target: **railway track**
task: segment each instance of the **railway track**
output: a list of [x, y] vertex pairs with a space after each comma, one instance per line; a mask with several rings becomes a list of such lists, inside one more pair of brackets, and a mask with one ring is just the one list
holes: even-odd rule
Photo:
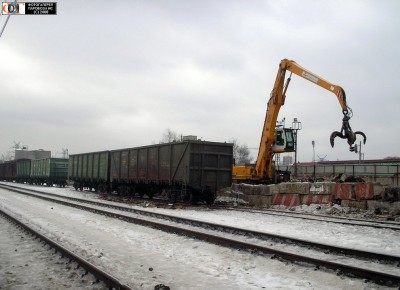
[[[234, 208], [221, 205], [214, 205], [211, 209], [218, 210], [221, 210], [244, 212], [278, 216], [290, 217], [307, 220], [313, 220], [322, 221], [335, 224], [351, 225], [365, 227], [385, 229], [400, 230], [400, 222], [384, 220], [370, 219], [372, 220], [338, 216], [334, 216], [326, 214], [318, 214], [302, 212], [292, 212], [276, 209], [258, 209], [243, 207], [234, 207]], [[150, 202], [157, 207], [169, 207], [171, 203], [170, 201], [161, 199], [154, 199], [150, 200], [137, 197], [121, 197], [113, 195], [106, 195], [104, 199], [111, 202], [124, 203], [132, 205], [140, 205], [147, 201]], [[191, 204], [175, 203], [173, 207], [191, 207]], [[201, 204], [199, 208], [205, 208]], [[207, 205], [207, 209], [209, 209]]]
[[100, 281], [104, 282], [104, 287], [100, 287], [103, 289], [115, 289], [128, 290], [132, 289], [132, 288], [124, 284], [110, 274], [104, 271], [83, 258], [77, 255], [52, 239], [50, 239], [25, 223], [19, 219], [10, 214], [6, 212], [0, 208], [0, 215], [13, 224], [17, 227], [33, 236], [35, 240], [37, 238], [56, 251], [53, 253], [59, 253], [64, 259], [69, 259], [69, 263], [74, 262], [78, 265], [77, 269], [81, 266], [85, 271], [84, 275], [91, 273], [97, 279], [96, 284]]
[[[394, 285], [400, 285], [400, 274], [399, 265], [400, 257], [366, 251], [357, 250], [312, 242], [304, 240], [254, 231], [178, 217], [169, 215], [134, 209], [127, 207], [68, 197], [24, 189], [9, 188], [9, 190], [78, 208], [126, 221], [162, 230], [168, 232], [180, 234], [216, 244], [249, 251], [274, 258], [313, 265], [317, 268], [324, 268], [332, 270], [339, 274], [355, 276], [374, 281], [379, 284]], [[112, 209], [104, 211], [104, 206]], [[302, 251], [302, 255], [297, 254]]]
[[385, 229], [389, 229], [399, 231], [400, 229], [400, 223], [393, 221], [387, 221], [369, 220], [353, 218], [336, 216], [332, 216], [320, 214], [313, 214], [297, 212], [288, 212], [280, 210], [270, 209], [265, 209], [261, 210], [245, 208], [232, 208], [220, 207], [226, 210], [254, 213], [260, 214], [271, 215], [295, 218], [309, 220], [315, 220], [339, 224], [367, 227]]
[[[346, 217], [324, 215], [322, 214], [313, 214], [297, 212], [289, 212], [273, 209], [262, 209], [262, 210], [239, 207], [240, 208], [234, 208], [219, 206], [215, 206], [211, 209], [218, 210], [224, 209], [223, 210], [244, 212], [261, 214], [296, 218], [300, 219], [322, 221], [335, 224], [351, 225], [355, 226], [385, 229], [400, 231], [400, 222], [390, 221], [369, 220]], [[153, 213], [148, 213], [144, 211], [137, 210], [126, 207], [115, 205], [106, 204], [85, 199], [63, 196], [30, 189], [31, 191], [51, 196], [58, 196], [61, 198], [98, 205], [102, 205], [107, 207], [130, 211], [145, 215], [153, 215]], [[154, 200], [158, 208], [169, 205], [170, 203], [164, 200]], [[122, 199], [116, 199], [113, 195], [113, 199], [105, 199], [108, 201], [120, 203], [125, 203], [126, 200]], [[6, 188], [25, 189], [17, 186], [11, 185], [0, 184], [0, 187]], [[131, 199], [136, 202], [132, 204], [134, 205], [138, 204], [137, 201], [146, 202], [152, 200], [136, 198]], [[189, 205], [180, 204], [175, 205], [184, 207]]]

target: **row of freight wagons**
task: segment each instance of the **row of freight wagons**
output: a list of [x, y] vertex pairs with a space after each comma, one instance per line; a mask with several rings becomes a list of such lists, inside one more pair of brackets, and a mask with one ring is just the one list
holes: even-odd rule
[[12, 181], [35, 184], [44, 184], [51, 185], [56, 184], [60, 186], [65, 186], [68, 176], [68, 168], [69, 160], [64, 158], [47, 158], [43, 159], [34, 159], [36, 160], [24, 159], [14, 160], [6, 162], [0, 164], [0, 179], [7, 181]]
[[174, 199], [190, 199], [192, 202], [202, 200], [210, 203], [214, 200], [217, 190], [231, 185], [232, 178], [233, 144], [190, 140], [185, 141], [159, 144], [141, 147], [70, 155], [69, 164], [69, 177], [74, 183], [75, 188], [83, 189], [85, 187], [102, 191], [116, 191], [122, 194], [137, 194], [151, 197], [162, 194]]

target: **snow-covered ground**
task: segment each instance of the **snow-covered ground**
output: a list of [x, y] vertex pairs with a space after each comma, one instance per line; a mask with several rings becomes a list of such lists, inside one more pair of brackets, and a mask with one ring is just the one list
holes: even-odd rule
[[91, 275], [83, 275], [85, 272], [83, 268], [77, 269], [77, 265], [69, 262], [68, 258], [62, 258], [60, 254], [54, 254], [53, 250], [46, 246], [39, 240], [34, 238], [33, 236], [9, 223], [6, 219], [0, 218], [0, 245], [0, 255], [1, 259], [0, 268], [0, 289], [16, 289], [20, 290], [43, 289], [78, 289], [83, 287], [87, 289], [107, 289], [106, 285], [102, 283], [92, 284], [97, 279]]
[[[37, 199], [13, 193], [0, 189], [0, 207], [19, 216], [24, 217], [33, 225], [81, 255], [89, 258], [92, 262], [101, 264], [108, 271], [126, 283], [138, 289], [153, 289], [156, 284], [165, 284], [174, 289], [391, 289], [364, 282], [360, 280], [337, 276], [334, 272], [314, 271], [313, 267], [301, 266], [222, 247], [183, 237], [139, 226]], [[343, 246], [364, 249], [374, 249], [378, 252], [400, 255], [400, 234], [396, 231], [348, 226], [267, 215], [219, 210], [174, 210], [147, 208], [147, 210], [174, 214], [200, 220], [213, 221], [235, 226], [285, 235], [330, 243], [339, 241]], [[99, 197], [95, 194], [78, 192], [70, 188], [63, 189], [39, 187], [40, 190], [54, 193], [91, 199]], [[8, 245], [1, 245], [0, 251], [7, 250]]]

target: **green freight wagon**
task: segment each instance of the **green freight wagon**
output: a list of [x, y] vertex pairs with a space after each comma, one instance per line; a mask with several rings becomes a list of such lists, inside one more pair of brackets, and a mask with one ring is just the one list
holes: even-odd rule
[[54, 184], [61, 186], [66, 186], [66, 181], [68, 177], [68, 159], [60, 158], [47, 158], [43, 159], [31, 160], [31, 173], [30, 177], [33, 184], [42, 184], [46, 183], [47, 186], [51, 186]]
[[186, 140], [184, 141], [160, 144], [141, 147], [123, 149], [111, 151], [110, 181], [113, 190], [123, 194], [137, 193], [141, 196], [146, 195], [150, 197], [157, 195], [165, 196], [173, 200], [205, 201], [210, 204], [214, 201], [217, 190], [232, 185], [233, 144], [201, 141], [197, 140]]
[[25, 183], [29, 183], [30, 182], [31, 168], [31, 160], [18, 160], [17, 162], [17, 166], [16, 171], [17, 169], [16, 178], [17, 182]]
[[79, 154], [69, 155], [69, 179], [74, 182], [75, 189], [83, 190], [84, 187], [95, 190], [106, 191], [109, 184], [110, 153], [110, 151], [103, 151], [99, 152], [95, 152]]

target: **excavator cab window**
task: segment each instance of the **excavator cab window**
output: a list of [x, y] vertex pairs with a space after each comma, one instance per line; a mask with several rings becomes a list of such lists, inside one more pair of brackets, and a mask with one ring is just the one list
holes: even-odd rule
[[285, 145], [285, 140], [284, 131], [279, 130], [279, 131], [276, 132], [276, 140], [275, 144], [279, 146], [281, 146]]
[[284, 131], [285, 131], [286, 139], [286, 150], [294, 150], [294, 141], [293, 130], [291, 129], [285, 128]]
[[276, 127], [276, 140], [272, 148], [275, 153], [279, 153], [286, 152], [294, 151], [294, 143], [293, 130], [289, 128]]

